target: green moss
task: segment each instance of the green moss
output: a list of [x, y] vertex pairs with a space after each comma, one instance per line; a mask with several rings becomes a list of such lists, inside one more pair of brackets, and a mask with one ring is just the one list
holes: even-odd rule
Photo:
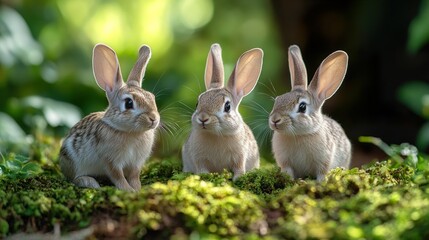
[[[326, 181], [320, 184], [312, 181], [301, 182], [293, 187], [270, 203], [270, 211], [275, 217], [269, 221], [271, 229], [275, 229], [275, 234], [285, 238], [301, 239], [308, 238], [343, 238], [347, 239], [354, 238], [398, 239], [402, 232], [413, 227], [416, 220], [422, 218], [414, 212], [429, 213], [429, 192], [427, 188], [410, 188], [413, 171], [407, 166], [396, 168], [389, 168], [390, 161], [386, 161], [375, 165], [363, 170], [354, 169], [347, 171], [336, 169], [330, 172]], [[415, 219], [409, 217], [414, 214]]]
[[260, 206], [261, 202], [257, 197], [249, 193], [238, 190], [228, 185], [224, 186], [216, 186], [213, 183], [204, 181], [198, 176], [191, 176], [181, 181], [170, 181], [165, 184], [159, 183], [152, 184], [144, 189], [140, 194], [139, 199], [145, 199], [139, 204], [127, 205], [127, 211], [136, 213], [139, 220], [139, 232], [145, 229], [144, 233], [154, 231], [171, 231], [169, 229], [182, 228], [189, 232], [194, 231], [225, 236], [237, 235], [246, 232], [257, 232], [259, 227], [266, 221]]
[[159, 159], [155, 159], [148, 162], [144, 167], [142, 171], [141, 178], [142, 185], [146, 185], [151, 184], [157, 182], [166, 182], [176, 175], [182, 173], [182, 166], [181, 162], [177, 159], [165, 159], [163, 160]]
[[258, 195], [263, 198], [270, 198], [274, 196], [286, 188], [292, 186], [294, 182], [286, 174], [282, 174], [277, 166], [272, 166], [259, 169], [253, 170], [239, 178], [234, 182], [235, 187], [239, 188], [239, 189], [248, 191]]
[[418, 168], [387, 161], [349, 170], [334, 169], [326, 176], [326, 181], [319, 183], [314, 180], [293, 180], [281, 173], [278, 167], [271, 165], [264, 166], [260, 169], [251, 171], [233, 182], [232, 173], [227, 172], [196, 175], [181, 172], [181, 161], [173, 159], [153, 159], [144, 167], [141, 177], [143, 187], [141, 191], [132, 193], [120, 191], [111, 186], [106, 186], [98, 190], [78, 188], [66, 181], [50, 162], [42, 166], [43, 172], [20, 178], [0, 177], [0, 237], [19, 232], [52, 231], [54, 224], [59, 223], [63, 233], [81, 229], [91, 225], [99, 229], [106, 217], [121, 226], [121, 231], [108, 232], [96, 231], [92, 233], [93, 237], [139, 238], [143, 237], [164, 238], [210, 238], [285, 239], [328, 238], [353, 239], [363, 238], [382, 239], [412, 239], [429, 237], [428, 229], [429, 211], [429, 172], [428, 161], [421, 157]]
[[180, 181], [172, 180], [163, 183], [159, 182], [145, 185], [139, 193], [129, 193], [120, 191], [112, 187], [104, 187], [99, 190], [77, 188], [58, 176], [51, 176], [41, 175], [36, 177], [19, 180], [12, 184], [6, 185], [6, 180], [2, 178], [0, 194], [2, 209], [0, 213], [0, 226], [3, 234], [10, 232], [25, 231], [29, 232], [40, 231], [49, 231], [55, 222], [67, 223], [65, 230], [68, 231], [86, 226], [91, 222], [91, 218], [100, 214], [109, 214], [117, 218], [127, 217], [126, 223], [134, 225], [134, 233], [139, 236], [143, 236], [149, 233], [166, 234], [172, 234], [174, 229], [183, 229], [190, 234], [193, 230], [203, 234], [212, 234], [224, 236], [238, 235], [244, 232], [258, 232], [260, 228], [264, 226], [265, 219], [261, 205], [261, 201], [253, 194], [238, 190], [227, 184], [223, 186], [217, 186], [213, 183], [202, 180], [200, 176], [190, 176]]
[[370, 166], [365, 170], [369, 175], [374, 185], [389, 185], [391, 186], [401, 184], [412, 184], [412, 179], [414, 176], [415, 170], [411, 166], [407, 165], [401, 165], [397, 166], [390, 160], [381, 162], [377, 162]]

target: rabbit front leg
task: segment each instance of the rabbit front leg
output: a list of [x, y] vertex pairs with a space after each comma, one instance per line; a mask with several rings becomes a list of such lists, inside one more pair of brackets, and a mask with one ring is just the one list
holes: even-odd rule
[[240, 157], [238, 161], [234, 164], [233, 169], [232, 168], [234, 174], [233, 179], [233, 181], [235, 181], [241, 176], [245, 173], [245, 161], [244, 157]]
[[192, 159], [188, 156], [187, 155], [183, 155], [182, 160], [183, 158], [183, 172], [197, 172], [198, 167], [196, 165], [193, 159]]
[[286, 173], [292, 180], [295, 179], [294, 172], [292, 168], [288, 166], [284, 166], [286, 167], [281, 167], [281, 171], [282, 173]]
[[244, 168], [242, 169], [237, 169], [234, 171], [232, 172], [234, 172], [233, 181], [235, 181], [245, 173]]
[[134, 191], [136, 190], [132, 187], [130, 185], [125, 178], [123, 170], [114, 165], [112, 162], [109, 162], [107, 167], [106, 168], [107, 175], [113, 184], [119, 189], [127, 191]]
[[316, 172], [316, 180], [317, 182], [321, 182], [325, 180], [325, 177], [326, 175], [329, 171], [330, 167], [329, 165], [330, 161], [321, 161]]
[[329, 170], [326, 166], [324, 168], [317, 172], [316, 176], [316, 180], [317, 182], [321, 182], [325, 180], [325, 177]]
[[194, 173], [200, 174], [205, 173], [210, 173], [207, 166], [209, 160], [205, 158], [200, 158], [202, 159], [198, 159], [194, 162], [194, 166], [196, 170]]
[[316, 181], [319, 182], [321, 182], [325, 180], [325, 174], [323, 174], [319, 173], [316, 177]]
[[141, 183], [140, 179], [141, 167], [138, 167], [135, 166], [125, 169], [125, 173], [126, 173], [128, 177], [127, 177], [129, 185], [136, 191], [139, 191], [141, 188]]
[[280, 160], [277, 160], [278, 167], [279, 165], [282, 173], [286, 173], [292, 180], [296, 178], [295, 177], [294, 170], [290, 167], [289, 160], [286, 158], [282, 160], [281, 160], [278, 158], [275, 158]]

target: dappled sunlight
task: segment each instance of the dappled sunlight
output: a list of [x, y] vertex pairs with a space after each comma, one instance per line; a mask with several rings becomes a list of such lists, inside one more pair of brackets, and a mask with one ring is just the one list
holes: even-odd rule
[[139, 44], [145, 43], [151, 46], [152, 50], [155, 54], [151, 57], [155, 59], [164, 57], [165, 53], [166, 55], [173, 44], [174, 38], [171, 27], [168, 22], [169, 16], [169, 8], [168, 8], [170, 0], [163, 0], [157, 1], [153, 0], [151, 1], [139, 1], [139, 6], [136, 13], [137, 20], [135, 23], [137, 28], [132, 31], [129, 36], [138, 35], [141, 40]]
[[[188, 30], [192, 31], [198, 28], [202, 27], [210, 21], [213, 15], [214, 8], [212, 0], [185, 0], [181, 1], [177, 1], [178, 9], [177, 13], [175, 15], [179, 23], [178, 27], [184, 28]], [[174, 9], [171, 10], [174, 12]]]
[[76, 1], [69, 0], [58, 2], [58, 6], [66, 21], [77, 28], [81, 28], [93, 43], [104, 42], [113, 48], [119, 53], [129, 50], [133, 46], [139, 46], [143, 43], [149, 45], [156, 54], [152, 55], [154, 59], [161, 59], [168, 53], [173, 44], [175, 38], [174, 33], [182, 34], [185, 33], [189, 34], [207, 24], [212, 19], [214, 8], [211, 0], [206, 0], [198, 1], [194, 0], [176, 1], [172, 0], [148, 1], [135, 1], [129, 4], [122, 4], [119, 2], [104, 2], [100, 4], [96, 1]]
[[123, 52], [126, 45], [133, 44], [128, 27], [128, 25], [124, 19], [125, 13], [119, 9], [115, 2], [111, 2], [103, 6], [100, 6], [96, 13], [85, 23], [81, 23], [88, 37], [95, 43], [100, 43], [98, 42], [106, 43], [118, 51]]

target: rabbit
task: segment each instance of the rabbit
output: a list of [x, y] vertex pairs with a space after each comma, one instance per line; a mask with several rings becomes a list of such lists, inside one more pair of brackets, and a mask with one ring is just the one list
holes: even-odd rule
[[325, 101], [334, 95], [340, 86], [345, 76], [348, 63], [348, 54], [343, 51], [337, 51], [331, 54], [321, 63], [307, 88], [307, 72], [298, 46], [292, 44], [289, 48], [288, 57], [292, 88], [290, 92], [276, 97], [274, 105], [269, 117], [269, 126], [274, 132], [272, 139], [272, 151], [276, 161], [282, 172], [287, 173], [291, 178], [316, 177], [317, 182], [323, 181], [329, 170], [338, 167], [348, 169], [351, 161], [351, 143], [341, 126], [334, 120], [323, 114], [321, 109]]
[[262, 69], [263, 53], [262, 49], [256, 48], [243, 53], [237, 62], [226, 87], [224, 87], [224, 70], [221, 52], [221, 48], [219, 44], [213, 44], [207, 58], [205, 73], [205, 83], [206, 91], [199, 96], [196, 109], [192, 116], [192, 129], [190, 135], [182, 149], [183, 169], [184, 172], [200, 173], [221, 172], [225, 169], [233, 172], [233, 180], [235, 180], [246, 172], [255, 168], [259, 168], [259, 156], [258, 145], [250, 128], [244, 122], [238, 110], [239, 105], [242, 98], [250, 93], [256, 85]]
[[129, 191], [137, 191], [141, 189], [140, 174], [143, 165], [150, 155], [154, 144], [156, 130], [161, 119], [157, 109], [154, 94], [144, 90], [141, 87], [145, 70], [151, 55], [150, 47], [143, 45], [139, 50], [139, 57], [129, 76], [126, 84], [124, 83], [116, 53], [109, 46], [102, 44], [97, 44], [93, 51], [93, 72], [98, 86], [105, 91], [109, 104], [105, 112], [95, 112], [85, 117], [73, 127], [63, 141], [60, 152], [59, 160], [61, 169], [66, 178], [79, 187], [97, 188], [101, 187], [95, 178], [107, 178], [119, 189]]

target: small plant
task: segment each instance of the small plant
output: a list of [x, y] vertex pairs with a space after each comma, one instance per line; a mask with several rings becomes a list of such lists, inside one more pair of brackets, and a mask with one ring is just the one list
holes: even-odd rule
[[37, 175], [42, 172], [42, 168], [37, 164], [33, 162], [30, 162], [28, 158], [23, 156], [13, 154], [9, 154], [9, 155], [5, 157], [1, 154], [0, 165], [0, 178], [6, 177], [12, 179], [21, 179], [26, 178]]
[[365, 136], [361, 136], [359, 139], [360, 142], [367, 143], [371, 143], [378, 147], [382, 150], [394, 161], [399, 164], [404, 163], [409, 166], [416, 167], [419, 159], [418, 149], [414, 146], [408, 143], [403, 143], [399, 145], [389, 145], [384, 142], [380, 139], [375, 137]]
[[[389, 145], [385, 143], [380, 139], [375, 137], [362, 136], [359, 139], [360, 142], [371, 143], [375, 145], [385, 152], [390, 158], [389, 163], [384, 168], [393, 169], [397, 170], [403, 167], [402, 169], [406, 169], [408, 166], [408, 170], [413, 172], [414, 182], [419, 184], [421, 183], [426, 184], [428, 180], [426, 180], [429, 175], [429, 163], [428, 159], [419, 154], [417, 147], [414, 146], [408, 143], [403, 143], [399, 145]], [[376, 169], [379, 171], [383, 169], [383, 167], [377, 166], [369, 167], [367, 169]], [[370, 174], [379, 176], [380, 172], [379, 173], [373, 172]]]

